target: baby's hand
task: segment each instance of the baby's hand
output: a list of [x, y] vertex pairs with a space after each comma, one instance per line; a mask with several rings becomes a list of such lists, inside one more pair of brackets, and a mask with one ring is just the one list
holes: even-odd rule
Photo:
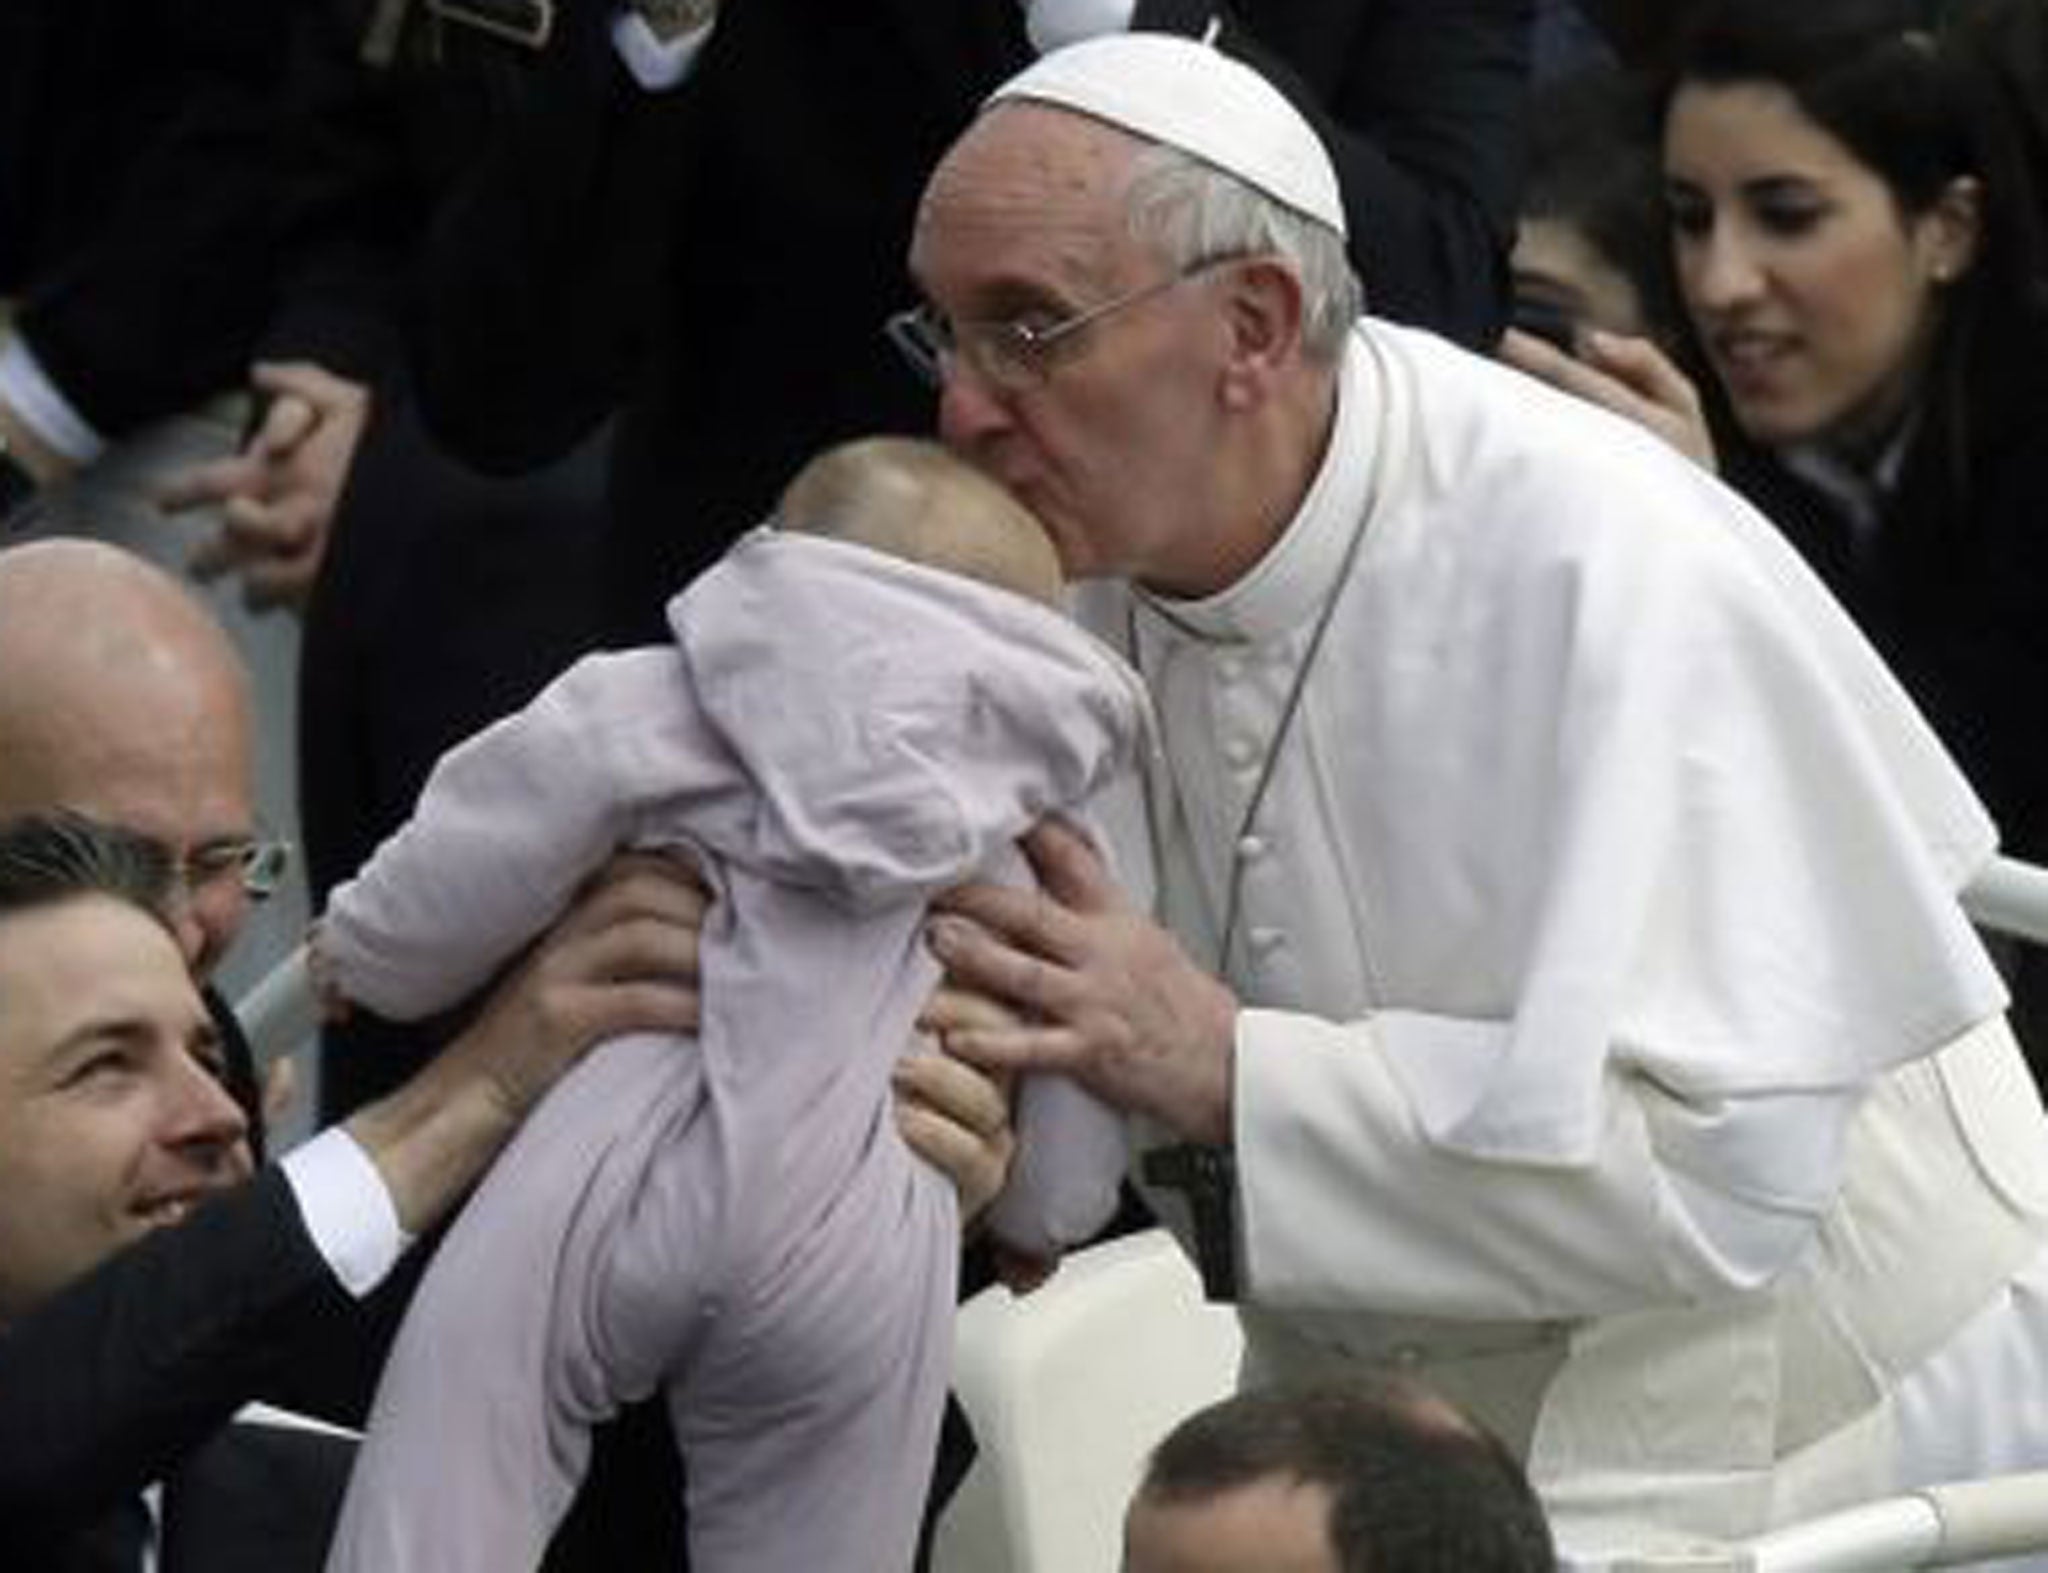
[[971, 1224], [1001, 1190], [1007, 1178], [1015, 1147], [1007, 1090], [998, 1080], [943, 1053], [917, 1052], [900, 1059], [893, 1074], [897, 1125], [913, 1152], [944, 1174], [955, 1186], [963, 1228]]
[[352, 1004], [342, 990], [331, 959], [322, 946], [323, 926], [320, 920], [315, 920], [309, 928], [303, 950], [305, 966], [320, 1020], [331, 1025], [345, 1022], [351, 1014]]

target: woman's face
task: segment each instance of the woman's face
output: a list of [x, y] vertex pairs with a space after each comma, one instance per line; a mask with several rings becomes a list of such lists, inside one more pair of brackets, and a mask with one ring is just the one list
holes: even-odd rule
[[1803, 112], [1789, 92], [1773, 83], [1684, 84], [1672, 100], [1665, 127], [1664, 160], [1678, 283], [1701, 344], [1745, 432], [1768, 445], [1818, 441], [1857, 449], [1881, 441], [1904, 412], [1932, 349], [1943, 286], [1969, 266], [1975, 239], [1974, 184], [1961, 180], [1929, 212], [1905, 216], [1882, 178]]

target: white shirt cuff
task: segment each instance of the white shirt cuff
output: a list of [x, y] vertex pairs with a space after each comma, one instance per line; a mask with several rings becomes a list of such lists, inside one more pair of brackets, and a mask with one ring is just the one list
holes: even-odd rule
[[413, 1241], [402, 1229], [388, 1188], [365, 1151], [347, 1131], [337, 1126], [320, 1133], [279, 1160], [315, 1247], [348, 1293], [362, 1299], [383, 1280]]
[[674, 88], [689, 77], [703, 48], [715, 31], [716, 13], [700, 27], [665, 41], [658, 37], [640, 12], [622, 9], [614, 14], [610, 35], [616, 53], [638, 85], [645, 91], [658, 92]]
[[18, 418], [43, 443], [80, 467], [91, 464], [106, 450], [107, 440], [79, 414], [48, 376], [22, 336], [16, 332], [0, 348], [0, 396]]
[[1040, 54], [1106, 33], [1128, 31], [1135, 10], [1136, 0], [1025, 0], [1027, 34]]

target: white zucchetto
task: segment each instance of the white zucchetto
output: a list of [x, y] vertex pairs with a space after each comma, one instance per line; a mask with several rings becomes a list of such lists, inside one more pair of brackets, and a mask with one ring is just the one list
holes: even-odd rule
[[1156, 32], [1130, 32], [1097, 37], [1054, 50], [997, 88], [986, 104], [1017, 100], [1045, 103], [1077, 111], [1203, 159], [1341, 234], [1346, 234], [1342, 197], [1329, 155], [1313, 127], [1276, 87], [1251, 67], [1206, 44], [1179, 35]]

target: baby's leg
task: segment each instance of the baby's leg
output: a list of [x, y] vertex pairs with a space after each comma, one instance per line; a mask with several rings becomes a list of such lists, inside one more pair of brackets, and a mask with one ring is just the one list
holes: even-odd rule
[[878, 1174], [850, 1186], [799, 1249], [784, 1248], [770, 1273], [737, 1291], [719, 1316], [719, 1334], [692, 1354], [690, 1369], [669, 1385], [670, 1407], [688, 1478], [692, 1573], [908, 1572], [926, 1500], [950, 1362], [958, 1244], [956, 1213], [947, 1183], [896, 1149]]
[[626, 1387], [591, 1325], [591, 1286], [606, 1270], [616, 1220], [624, 1215], [652, 1149], [668, 1138], [696, 1097], [693, 1055], [671, 1038], [639, 1037], [604, 1045], [557, 1086], [505, 1153], [449, 1234], [413, 1301], [382, 1380], [328, 1561], [329, 1573], [512, 1573], [537, 1566], [585, 1471], [591, 1426], [651, 1387]]

